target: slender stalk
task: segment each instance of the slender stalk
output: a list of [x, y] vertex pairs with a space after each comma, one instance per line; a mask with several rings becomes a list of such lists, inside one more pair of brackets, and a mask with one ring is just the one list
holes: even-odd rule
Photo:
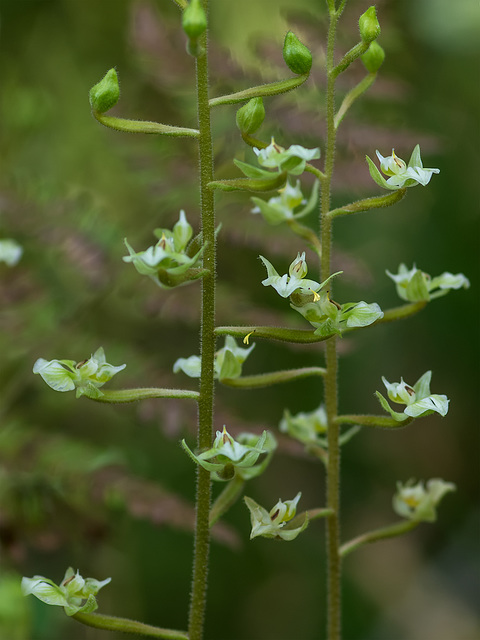
[[241, 102], [245, 102], [252, 98], [276, 95], [287, 92], [296, 88], [305, 82], [308, 78], [308, 74], [306, 74], [280, 81], [261, 85], [244, 90], [231, 94], [213, 98], [209, 101], [210, 107], [214, 107], [229, 104], [235, 104]]
[[[213, 155], [209, 101], [208, 54], [208, 39], [207, 32], [203, 35], [201, 44], [206, 52], [196, 59], [196, 84], [198, 112], [200, 181], [202, 231], [205, 248], [203, 256], [203, 266], [210, 271], [202, 280], [201, 345], [201, 362], [200, 395], [198, 403], [198, 449], [206, 449], [212, 446], [213, 422], [215, 329], [215, 288], [216, 250], [214, 192], [207, 187], [213, 178]], [[209, 472], [198, 465], [197, 474], [195, 542], [191, 600], [190, 605], [188, 635], [190, 640], [202, 640], [204, 627], [210, 535], [209, 519], [211, 495], [211, 481]], [[208, 0], [203, 0], [204, 9], [208, 14]]]
[[[327, 561], [327, 588], [328, 592], [327, 615], [327, 640], [340, 640], [341, 634], [341, 559], [339, 553], [340, 529], [340, 459], [339, 426], [336, 421], [338, 400], [337, 377], [337, 358], [336, 337], [332, 337], [326, 343], [326, 366], [327, 372], [324, 378], [324, 389], [328, 428], [328, 454], [326, 492], [326, 507], [334, 512], [326, 519], [327, 537], [326, 545]], [[324, 173], [325, 177], [322, 181], [322, 189], [320, 207], [320, 218], [322, 249], [320, 280], [326, 280], [331, 273], [332, 229], [332, 218], [328, 216], [331, 200], [331, 183], [334, 165], [336, 136], [335, 119], [335, 78], [334, 51], [337, 24], [341, 11], [332, 11], [332, 3], [329, 1], [329, 11], [330, 17], [327, 42], [327, 58], [326, 62], [327, 80], [326, 109], [327, 132]]]
[[264, 387], [276, 384], [289, 382], [305, 378], [311, 376], [326, 376], [326, 369], [319, 367], [305, 367], [296, 369], [286, 370], [271, 372], [249, 376], [244, 376], [236, 378], [226, 378], [219, 380], [224, 385], [241, 389], [248, 389]]
[[198, 399], [199, 395], [197, 391], [178, 389], [154, 388], [137, 388], [138, 389], [103, 390], [103, 395], [99, 397], [90, 398], [98, 402], [105, 403], [126, 403], [138, 401], [145, 399], [160, 398]]
[[185, 632], [157, 627], [133, 620], [95, 613], [78, 613], [72, 616], [74, 619], [83, 624], [94, 628], [112, 631], [120, 631], [124, 633], [130, 633], [143, 636], [159, 638], [165, 640], [189, 640], [188, 636]]
[[249, 339], [255, 340], [257, 338], [261, 338], [286, 342], [305, 344], [320, 342], [327, 340], [329, 337], [315, 335], [314, 331], [310, 330], [301, 330], [278, 327], [260, 326], [251, 326], [218, 326], [215, 331], [217, 335], [230, 335], [234, 337], [243, 339], [246, 344], [248, 344]]
[[420, 523], [420, 521], [405, 520], [398, 523], [372, 531], [363, 534], [343, 544], [340, 549], [340, 556], [344, 557], [353, 551], [366, 544], [402, 535], [415, 529]]

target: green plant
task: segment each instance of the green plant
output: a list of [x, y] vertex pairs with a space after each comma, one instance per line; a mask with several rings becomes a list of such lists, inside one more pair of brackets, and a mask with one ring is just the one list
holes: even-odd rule
[[[424, 520], [434, 520], [436, 503], [454, 486], [436, 479], [424, 485], [401, 484], [393, 502], [404, 521], [340, 544], [340, 448], [363, 427], [397, 429], [434, 412], [445, 415], [449, 407], [446, 396], [430, 393], [430, 372], [425, 373], [414, 385], [384, 381], [390, 401], [405, 405], [403, 413], [394, 410], [379, 392], [378, 398], [387, 415], [338, 415], [338, 341], [342, 335], [369, 326], [406, 318], [420, 311], [434, 297], [469, 284], [464, 276], [445, 273], [433, 279], [418, 269], [401, 267], [393, 278], [406, 305], [383, 311], [377, 303], [357, 302], [340, 303], [333, 299], [332, 249], [333, 226], [335, 218], [393, 205], [404, 197], [408, 187], [427, 184], [437, 169], [424, 169], [417, 144], [408, 165], [394, 154], [385, 158], [377, 152], [382, 172], [367, 158], [373, 181], [390, 192], [331, 209], [331, 191], [337, 130], [351, 105], [373, 84], [384, 56], [375, 40], [381, 32], [373, 6], [360, 17], [360, 41], [335, 65], [334, 53], [337, 24], [347, 2], [328, 1], [329, 19], [326, 66], [327, 131], [323, 171], [311, 163], [320, 157], [320, 150], [291, 145], [288, 149], [253, 137], [265, 118], [262, 99], [295, 89], [307, 81], [312, 64], [310, 51], [290, 31], [285, 38], [284, 59], [294, 77], [215, 98], [209, 98], [206, 16], [208, 2], [176, 2], [183, 11], [183, 27], [188, 38], [188, 52], [195, 58], [197, 77], [198, 129], [192, 129], [104, 115], [119, 100], [118, 77], [113, 69], [91, 91], [91, 105], [95, 118], [104, 125], [119, 131], [189, 137], [199, 148], [202, 224], [197, 236], [182, 214], [173, 229], [159, 229], [156, 245], [137, 253], [127, 244], [129, 255], [124, 257], [142, 274], [147, 275], [164, 290], [202, 280], [201, 354], [179, 359], [174, 368], [200, 380], [198, 390], [153, 388], [110, 390], [102, 386], [125, 366], [109, 366], [101, 349], [84, 362], [39, 359], [34, 368], [56, 391], [72, 391], [100, 402], [130, 402], [147, 398], [180, 398], [194, 400], [198, 405], [198, 453], [192, 452], [185, 442], [184, 449], [198, 464], [196, 542], [188, 632], [157, 629], [143, 624], [91, 613], [100, 583], [91, 581], [89, 591], [80, 575], [70, 572], [60, 587], [41, 577], [25, 582], [26, 591], [52, 604], [62, 605], [81, 622], [102, 628], [124, 630], [163, 638], [202, 638], [204, 625], [210, 528], [243, 493], [245, 482], [265, 470], [276, 445], [272, 434], [245, 435], [234, 440], [227, 430], [217, 431], [214, 416], [215, 381], [236, 388], [256, 388], [317, 375], [324, 381], [324, 408], [297, 416], [285, 415], [282, 429], [300, 442], [327, 467], [327, 504], [296, 515], [299, 492], [293, 500], [279, 501], [269, 512], [247, 496], [245, 500], [252, 519], [252, 538], [261, 535], [293, 541], [314, 518], [326, 518], [328, 571], [329, 615], [327, 638], [340, 639], [341, 558], [365, 543], [405, 533]], [[309, 330], [256, 326], [215, 326], [217, 234], [221, 242], [221, 231], [215, 223], [214, 190], [263, 193], [278, 189], [279, 194], [266, 201], [254, 195], [255, 210], [270, 224], [285, 224], [310, 247], [320, 264], [319, 281], [307, 277], [306, 253], [298, 253], [286, 274], [280, 275], [268, 259], [261, 257], [268, 274], [262, 285], [271, 287], [314, 327]], [[235, 337], [248, 345], [252, 337], [296, 343], [325, 342], [325, 365], [242, 376], [242, 364], [253, 348], [238, 347]], [[212, 153], [211, 112], [222, 105], [247, 103], [237, 113], [237, 123], [245, 143], [253, 148], [259, 165], [235, 161], [244, 178], [215, 179]], [[335, 79], [361, 56], [368, 73], [345, 97], [337, 110], [334, 99]], [[320, 190], [320, 235], [298, 221], [315, 207]], [[317, 179], [310, 198], [306, 204], [297, 177], [307, 171]], [[212, 479], [227, 484], [211, 506]], [[225, 346], [217, 351], [216, 337], [227, 335]]]

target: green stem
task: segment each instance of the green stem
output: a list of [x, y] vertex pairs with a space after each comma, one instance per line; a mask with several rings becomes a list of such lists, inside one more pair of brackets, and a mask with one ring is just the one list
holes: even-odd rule
[[363, 199], [336, 209], [329, 211], [328, 216], [334, 218], [339, 216], [357, 213], [373, 209], [387, 207], [397, 203], [406, 195], [406, 188], [403, 188], [385, 196], [379, 196]]
[[92, 399], [98, 402], [109, 403], [126, 403], [153, 398], [161, 398], [198, 399], [199, 393], [196, 391], [177, 389], [155, 388], [139, 388], [137, 389], [107, 390], [102, 390], [104, 395]]
[[309, 509], [307, 512], [310, 521], [313, 520], [332, 516], [334, 512], [330, 509], [326, 508], [317, 508], [315, 509]]
[[199, 131], [195, 129], [165, 125], [160, 123], [149, 121], [125, 119], [111, 116], [107, 116], [95, 111], [91, 111], [96, 120], [106, 127], [122, 132], [131, 133], [157, 134], [178, 137], [188, 137], [199, 138]]
[[409, 532], [417, 527], [421, 523], [418, 521], [404, 520], [392, 525], [365, 533], [343, 544], [340, 548], [340, 554], [342, 558], [364, 545], [381, 540], [399, 536]]
[[257, 86], [231, 94], [225, 95], [210, 99], [209, 104], [210, 108], [222, 105], [234, 104], [246, 101], [256, 97], [265, 97], [285, 93], [296, 88], [305, 82], [308, 78], [308, 74], [280, 81]]
[[321, 243], [318, 237], [314, 231], [298, 222], [294, 219], [288, 219], [287, 223], [291, 230], [297, 235], [301, 237], [308, 242], [313, 250], [317, 255], [319, 259], [321, 259], [322, 251]]
[[329, 517], [333, 515], [333, 510], [326, 508], [316, 508], [302, 512], [296, 515], [288, 524], [290, 528], [294, 528], [301, 525], [305, 518], [306, 514], [309, 520], [310, 521], [316, 519], [324, 518]]
[[396, 420], [392, 417], [377, 415], [354, 414], [350, 415], [341, 415], [336, 418], [336, 422], [338, 425], [345, 424], [351, 424], [371, 427], [375, 427], [389, 429], [395, 429], [405, 427], [413, 421], [413, 417], [406, 417], [405, 420], [399, 421]]
[[76, 613], [72, 618], [85, 625], [99, 629], [129, 633], [145, 636], [159, 638], [166, 640], [188, 640], [188, 636], [186, 632], [156, 627], [133, 620], [95, 613]]
[[303, 368], [295, 369], [271, 372], [257, 375], [248, 376], [244, 376], [237, 378], [226, 378], [219, 380], [223, 384], [231, 387], [248, 389], [265, 387], [275, 384], [284, 383], [305, 378], [311, 376], [325, 376], [327, 372], [324, 368], [318, 367], [305, 367]]
[[[341, 73], [347, 69], [349, 65], [366, 52], [370, 45], [369, 43], [360, 42], [348, 51], [336, 67], [332, 68], [329, 72], [333, 81]], [[335, 17], [337, 22], [340, 13], [336, 13]]]
[[348, 110], [357, 99], [370, 88], [375, 81], [377, 74], [376, 72], [374, 73], [369, 73], [368, 75], [346, 94], [338, 111], [335, 118], [334, 122], [336, 130], [346, 114]]
[[375, 324], [389, 322], [407, 318], [415, 314], [424, 309], [427, 304], [428, 303], [424, 301], [410, 303], [384, 311], [384, 316], [375, 322]]
[[216, 335], [228, 335], [245, 340], [248, 335], [250, 339], [262, 338], [300, 344], [307, 344], [326, 341], [330, 336], [321, 336], [315, 335], [313, 331], [307, 330], [298, 330], [278, 327], [260, 326], [220, 326], [215, 329]]
[[[326, 365], [327, 373], [324, 379], [324, 390], [328, 429], [328, 453], [326, 491], [326, 506], [334, 512], [326, 521], [327, 534], [326, 539], [327, 569], [327, 640], [340, 640], [341, 634], [341, 560], [338, 552], [340, 536], [340, 428], [336, 420], [338, 401], [337, 376], [338, 363], [337, 359], [336, 336], [326, 341]], [[328, 216], [331, 199], [331, 184], [334, 165], [336, 139], [335, 118], [335, 83], [334, 56], [336, 30], [341, 11], [333, 11], [329, 2], [330, 16], [327, 41], [326, 69], [327, 73], [326, 108], [326, 118], [327, 132], [324, 173], [325, 177], [322, 181], [322, 189], [320, 207], [320, 218], [322, 251], [320, 275], [321, 281], [326, 280], [331, 273], [332, 229], [332, 218]]]
[[[197, 443], [200, 451], [212, 447], [213, 431], [214, 366], [215, 340], [215, 300], [216, 250], [214, 193], [207, 185], [213, 180], [213, 153], [209, 103], [208, 48], [207, 31], [199, 41], [206, 53], [196, 59], [196, 84], [199, 132], [199, 153], [202, 235], [205, 246], [203, 257], [203, 266], [211, 272], [202, 279], [201, 344], [201, 362], [200, 395], [198, 407], [198, 436]], [[195, 543], [191, 597], [188, 630], [190, 640], [202, 640], [205, 615], [210, 533], [209, 519], [211, 495], [211, 480], [209, 472], [198, 465], [197, 470]], [[204, 9], [208, 16], [208, 0], [203, 0]]]
[[223, 191], [234, 191], [265, 192], [275, 190], [284, 185], [287, 179], [287, 175], [286, 172], [274, 173], [271, 177], [265, 178], [241, 178], [222, 180], [211, 181], [208, 185], [210, 189], [214, 190], [215, 189]]
[[226, 486], [216, 499], [211, 508], [209, 521], [211, 526], [216, 523], [221, 516], [235, 503], [242, 492], [246, 482], [241, 477], [236, 475]]

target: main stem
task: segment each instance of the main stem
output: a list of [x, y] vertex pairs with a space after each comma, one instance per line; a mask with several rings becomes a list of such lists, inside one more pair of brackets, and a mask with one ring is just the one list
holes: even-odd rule
[[[338, 400], [337, 381], [337, 359], [336, 336], [326, 341], [326, 374], [324, 378], [324, 389], [328, 426], [328, 455], [326, 497], [327, 508], [332, 510], [332, 514], [326, 521], [327, 535], [326, 551], [327, 555], [327, 587], [328, 591], [327, 640], [341, 640], [341, 560], [339, 552], [340, 530], [340, 460], [339, 427], [336, 421]], [[330, 19], [327, 44], [327, 84], [326, 107], [327, 132], [324, 177], [322, 181], [322, 193], [320, 209], [320, 218], [322, 247], [321, 270], [321, 281], [327, 279], [331, 273], [332, 229], [332, 219], [327, 215], [331, 205], [331, 183], [334, 165], [336, 136], [334, 120], [335, 113], [334, 78], [332, 71], [334, 67], [334, 53], [336, 29], [341, 11], [336, 11], [329, 5]]]
[[[207, 186], [213, 179], [213, 156], [209, 105], [208, 52], [208, 38], [205, 32], [202, 43], [205, 53], [196, 59], [196, 82], [198, 113], [200, 181], [201, 214], [203, 241], [205, 245], [203, 256], [203, 266], [210, 271], [202, 280], [201, 341], [201, 362], [200, 395], [198, 403], [198, 446], [201, 451], [212, 446], [213, 424], [215, 328], [215, 280], [216, 258], [214, 194]], [[209, 472], [198, 465], [197, 472], [196, 513], [195, 543], [192, 588], [188, 627], [189, 640], [200, 640], [203, 636], [206, 602], [209, 544], [210, 540], [209, 521], [211, 494], [211, 481]], [[208, 11], [208, 0], [203, 0], [205, 11]]]

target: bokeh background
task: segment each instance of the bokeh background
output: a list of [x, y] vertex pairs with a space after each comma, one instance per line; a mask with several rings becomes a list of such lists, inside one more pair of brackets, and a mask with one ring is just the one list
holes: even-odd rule
[[[17, 267], [0, 264], [0, 637], [6, 640], [94, 640], [111, 635], [82, 627], [55, 608], [19, 594], [20, 576], [42, 574], [60, 582], [67, 566], [79, 567], [82, 575], [113, 579], [99, 597], [101, 611], [168, 627], [184, 628], [189, 597], [195, 469], [178, 446], [182, 438], [194, 443], [195, 407], [187, 401], [150, 401], [130, 406], [102, 405], [50, 390], [31, 370], [37, 357], [82, 360], [103, 345], [110, 363], [128, 365], [111, 383], [112, 388], [135, 386], [195, 386], [194, 381], [171, 373], [175, 359], [198, 353], [199, 285], [164, 292], [123, 262], [125, 236], [138, 251], [153, 243], [153, 228], [171, 226], [182, 207], [198, 228], [197, 158], [194, 141], [121, 134], [102, 128], [90, 115], [87, 90], [115, 65], [123, 93], [115, 114], [195, 127], [194, 66], [186, 51], [177, 6], [164, 0], [2, 0], [0, 7], [0, 238], [15, 238], [25, 250]], [[340, 129], [334, 205], [377, 193], [363, 156], [392, 150], [406, 159], [419, 141], [425, 165], [442, 169], [427, 188], [417, 187], [395, 208], [339, 219], [335, 228], [335, 268], [345, 272], [336, 282], [336, 299], [376, 301], [385, 309], [399, 303], [385, 270], [414, 264], [431, 274], [464, 272], [473, 287], [440, 298], [411, 320], [351, 334], [341, 340], [340, 409], [344, 412], [378, 412], [374, 393], [382, 378], [414, 382], [426, 369], [433, 369], [432, 391], [449, 395], [452, 405], [445, 420], [432, 416], [396, 433], [365, 429], [343, 449], [343, 539], [397, 520], [390, 504], [397, 480], [441, 478], [457, 483], [457, 492], [444, 499], [437, 524], [421, 526], [409, 536], [361, 549], [345, 561], [345, 640], [473, 640], [480, 637], [478, 613], [479, 474], [478, 365], [478, 33], [480, 14], [476, 1], [420, 0], [399, 2], [380, 0], [377, 4], [387, 58], [375, 86], [352, 109]], [[323, 637], [325, 621], [324, 524], [317, 520], [295, 542], [249, 541], [249, 517], [240, 501], [216, 529], [212, 545], [207, 636], [212, 640], [306, 640]], [[213, 96], [286, 76], [281, 54], [284, 33], [291, 27], [314, 52], [314, 64], [310, 80], [297, 92], [266, 100], [267, 118], [258, 136], [285, 145], [324, 146], [324, 69], [326, 13], [324, 0], [212, 0], [211, 80]], [[265, 271], [257, 257], [262, 252], [282, 271], [304, 247], [282, 227], [270, 227], [251, 213], [248, 194], [222, 194], [217, 198], [220, 232], [218, 324], [273, 324], [307, 328], [302, 318], [272, 291], [261, 286]], [[321, 401], [321, 386], [316, 379], [250, 392], [218, 387], [216, 427], [227, 425], [230, 431], [276, 429], [284, 411], [314, 410]], [[293, 443], [281, 437], [279, 449], [267, 472], [246, 491], [266, 507], [302, 491], [303, 508], [323, 505], [324, 470]], [[260, 340], [243, 371], [247, 374], [322, 362], [322, 347], [272, 344]], [[231, 158], [253, 160], [235, 128], [235, 105], [213, 111], [217, 176], [238, 176]], [[350, 0], [340, 25], [338, 55], [358, 41], [356, 21], [370, 2]], [[359, 62], [338, 80], [338, 98], [363, 76]]]

